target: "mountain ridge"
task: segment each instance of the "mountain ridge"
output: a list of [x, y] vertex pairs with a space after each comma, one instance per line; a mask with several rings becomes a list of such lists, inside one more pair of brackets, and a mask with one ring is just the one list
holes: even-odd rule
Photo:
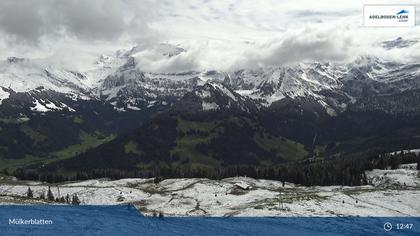
[[[72, 166], [77, 167], [83, 163], [94, 169], [96, 164], [104, 168], [151, 168], [150, 164], [181, 165], [212, 167], [245, 163], [256, 165], [270, 165], [283, 162], [332, 157], [370, 149], [382, 150], [420, 147], [418, 120], [420, 116], [420, 64], [402, 64], [364, 55], [347, 64], [312, 62], [268, 68], [246, 69], [231, 72], [217, 71], [191, 71], [175, 73], [166, 73], [147, 72], [138, 67], [137, 56], [142, 55], [142, 49], [136, 47], [129, 50], [120, 50], [112, 56], [101, 56], [95, 64], [95, 69], [82, 72], [56, 69], [28, 59], [11, 58], [0, 63], [0, 132], [4, 138], [0, 141], [0, 161], [8, 168], [34, 168], [38, 170], [48, 170]], [[164, 45], [160, 52], [163, 57], [175, 57], [186, 52], [179, 47]]]
[[[8, 91], [21, 92], [28, 92], [41, 86], [77, 99], [85, 99], [98, 100], [109, 102], [119, 111], [133, 110], [140, 110], [158, 104], [162, 106], [169, 105], [197, 87], [204, 85], [208, 81], [218, 82], [239, 94], [255, 101], [260, 106], [269, 106], [274, 102], [285, 98], [308, 97], [316, 100], [332, 115], [342, 112], [358, 98], [374, 95], [399, 93], [408, 90], [420, 88], [420, 82], [416, 78], [420, 78], [420, 64], [401, 64], [382, 60], [374, 57], [362, 56], [347, 64], [321, 63], [317, 62], [299, 63], [294, 65], [246, 70], [237, 70], [232, 72], [214, 71], [193, 71], [178, 73], [155, 73], [144, 71], [136, 65], [136, 56], [141, 50], [135, 47], [130, 50], [120, 50], [113, 56], [101, 56], [95, 64], [96, 68], [85, 72], [79, 72], [49, 68], [45, 68], [27, 59], [17, 58], [10, 58], [0, 64], [2, 81], [0, 85], [0, 97], [1, 101], [8, 98]], [[162, 56], [176, 56], [185, 52], [182, 48], [165, 44]]]

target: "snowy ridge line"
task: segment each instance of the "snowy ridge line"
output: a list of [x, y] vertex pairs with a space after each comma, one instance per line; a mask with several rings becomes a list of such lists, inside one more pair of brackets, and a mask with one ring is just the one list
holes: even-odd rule
[[[238, 97], [231, 90], [242, 96], [253, 100], [260, 105], [269, 106], [273, 103], [288, 97], [294, 99], [301, 97], [310, 98], [318, 102], [331, 115], [345, 110], [349, 104], [353, 104], [364, 94], [360, 91], [367, 89], [372, 95], [385, 93], [391, 91], [396, 93], [414, 89], [420, 89], [420, 83], [416, 79], [420, 74], [420, 64], [409, 65], [386, 61], [375, 57], [361, 56], [354, 61], [346, 64], [311, 62], [267, 68], [247, 69], [232, 71], [192, 71], [172, 73], [165, 73], [149, 72], [138, 67], [137, 61], [142, 54], [142, 48], [134, 47], [129, 50], [119, 50], [114, 55], [102, 56], [93, 64], [91, 69], [77, 72], [43, 65], [41, 62], [22, 59], [7, 60], [0, 62], [0, 87], [7, 88], [15, 92], [29, 92], [40, 87], [80, 99], [102, 99], [109, 102], [118, 101], [119, 106], [114, 107], [118, 110], [133, 110], [147, 108], [137, 104], [133, 104], [132, 100], [155, 101], [157, 105], [163, 102], [168, 103], [167, 97], [174, 96], [179, 98], [200, 86], [207, 84], [227, 95], [234, 102], [238, 102]], [[156, 48], [164, 56], [176, 56], [186, 51], [176, 46], [164, 44]], [[0, 88], [0, 102], [9, 97], [9, 93]]]

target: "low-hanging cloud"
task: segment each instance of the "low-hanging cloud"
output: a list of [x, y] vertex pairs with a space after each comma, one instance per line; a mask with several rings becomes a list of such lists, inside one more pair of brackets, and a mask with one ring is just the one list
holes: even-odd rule
[[[117, 49], [128, 49], [136, 44], [143, 52], [137, 55], [138, 66], [144, 71], [169, 72], [197, 70], [232, 70], [248, 68], [277, 66], [305, 61], [347, 61], [361, 54], [369, 54], [385, 58], [406, 60], [419, 59], [419, 54], [408, 48], [394, 48], [387, 50], [382, 47], [380, 42], [397, 38], [412, 39], [419, 38], [418, 28], [408, 29], [386, 29], [364, 28], [362, 12], [363, 0], [358, 0], [338, 4], [327, 0], [320, 0], [315, 3], [309, 0], [300, 3], [290, 0], [285, 0], [280, 3], [275, 0], [267, 0], [262, 2], [229, 0], [222, 1], [214, 0], [159, 1], [147, 0], [42, 0], [1, 0], [0, 5], [0, 57], [14, 56], [48, 60], [52, 63], [69, 67], [88, 67], [101, 54], [112, 55]], [[172, 57], [166, 57], [154, 47], [163, 42], [181, 45], [187, 51]]]
[[[37, 44], [43, 37], [57, 36], [62, 37], [64, 35], [83, 40], [103, 40], [107, 41], [114, 40], [126, 34], [136, 34], [140, 31], [144, 32], [148, 29], [147, 24], [147, 20], [151, 15], [151, 10], [147, 10], [134, 1], [117, 1], [95, 0], [84, 1], [82, 0], [46, 0], [42, 1], [28, 0], [4, 0], [0, 2], [0, 32], [10, 40], [16, 40], [20, 42]], [[144, 1], [144, 7], [151, 3]]]
[[339, 30], [332, 32], [328, 30], [322, 30], [310, 28], [299, 32], [286, 33], [281, 37], [272, 39], [265, 42], [251, 44], [244, 42], [239, 44], [235, 42], [230, 44], [226, 42], [220, 43], [197, 43], [188, 48], [187, 52], [178, 55], [170, 58], [160, 57], [151, 50], [146, 54], [141, 55], [138, 60], [141, 68], [153, 71], [159, 71], [172, 72], [194, 70], [210, 70], [214, 69], [225, 70], [234, 70], [246, 68], [268, 67], [284, 65], [304, 61], [345, 61], [350, 59], [357, 48], [353, 43], [351, 38], [345, 35]]
[[50, 59], [52, 64], [58, 64], [70, 69], [82, 69], [91, 64], [99, 55], [108, 53], [135, 44], [143, 45], [145, 47], [158, 41], [161, 36], [149, 27], [149, 23], [156, 19], [155, 12], [151, 7], [153, 3], [148, 0], [139, 1], [133, 0], [110, 1], [104, 0], [45, 0], [41, 1], [31, 0], [1, 0], [0, 5], [0, 50], [2, 59], [10, 56]]
[[0, 2], [0, 30], [4, 32], [8, 37], [14, 37], [18, 39], [27, 40], [31, 41], [36, 39], [46, 32], [48, 28], [45, 24], [42, 15], [43, 10], [34, 8], [33, 4], [26, 4], [32, 2], [26, 1], [13, 1], [8, 0]]
[[241, 67], [263, 67], [294, 63], [302, 61], [344, 61], [350, 57], [350, 50], [353, 46], [351, 38], [340, 35], [340, 32], [321, 30], [308, 29], [301, 32], [288, 35], [281, 39], [273, 40], [267, 43], [258, 46], [244, 53], [237, 63]]

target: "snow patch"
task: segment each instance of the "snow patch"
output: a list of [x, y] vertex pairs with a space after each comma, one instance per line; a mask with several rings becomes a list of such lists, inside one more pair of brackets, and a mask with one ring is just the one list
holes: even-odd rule
[[203, 101], [202, 104], [202, 108], [204, 111], [215, 110], [219, 109], [219, 105], [213, 102], [209, 103]]
[[60, 108], [64, 108], [62, 109], [66, 108], [71, 112], [75, 112], [77, 111], [72, 108], [63, 103], [62, 102], [60, 106], [62, 107]]
[[211, 95], [210, 91], [204, 90], [200, 90], [202, 91], [196, 91], [195, 94], [200, 97], [203, 98], [207, 98], [211, 97]]
[[48, 112], [49, 110], [50, 109], [40, 103], [38, 100], [35, 100], [34, 105], [36, 106], [32, 107], [31, 108], [32, 111], [43, 112]]
[[216, 89], [220, 91], [224, 94], [231, 98], [233, 101], [237, 101], [237, 97], [228, 89], [222, 85], [221, 85], [217, 83], [208, 83]]
[[49, 109], [50, 110], [62, 110], [62, 107], [58, 107], [53, 103], [49, 101], [45, 102], [43, 103], [45, 103], [45, 107]]
[[[414, 169], [404, 169], [401, 167], [402, 169], [389, 170], [385, 170], [375, 169], [371, 171], [366, 171], [367, 179], [368, 177], [368, 182], [374, 186], [381, 187], [393, 187], [397, 188], [412, 187], [420, 188], [420, 178], [416, 175], [418, 175], [418, 171]], [[417, 164], [412, 164], [415, 165]]]
[[140, 111], [141, 109], [130, 104], [127, 104], [127, 109], [135, 110]]
[[1, 105], [3, 100], [9, 98], [9, 95], [11, 95], [7, 92], [1, 87], [0, 88], [0, 105]]
[[418, 156], [420, 153], [420, 149], [410, 149], [412, 150], [407, 150], [397, 151], [389, 153], [388, 154], [392, 156], [396, 155], [401, 154], [402, 151], [404, 155], [405, 154], [412, 153]]

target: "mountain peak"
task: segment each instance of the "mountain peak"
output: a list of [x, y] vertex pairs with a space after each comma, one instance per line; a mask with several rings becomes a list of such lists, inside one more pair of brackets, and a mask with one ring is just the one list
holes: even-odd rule
[[248, 112], [252, 110], [256, 110], [256, 106], [254, 102], [250, 99], [246, 97], [242, 96], [226, 86], [222, 84], [222, 81], [206, 81], [203, 85], [196, 85], [194, 89], [190, 92], [187, 92], [179, 101], [174, 104], [173, 110], [177, 112], [192, 114], [203, 112], [214, 111], [246, 112]]
[[8, 63], [13, 64], [25, 62], [29, 61], [30, 60], [26, 58], [12, 57], [8, 57], [7, 60]]

